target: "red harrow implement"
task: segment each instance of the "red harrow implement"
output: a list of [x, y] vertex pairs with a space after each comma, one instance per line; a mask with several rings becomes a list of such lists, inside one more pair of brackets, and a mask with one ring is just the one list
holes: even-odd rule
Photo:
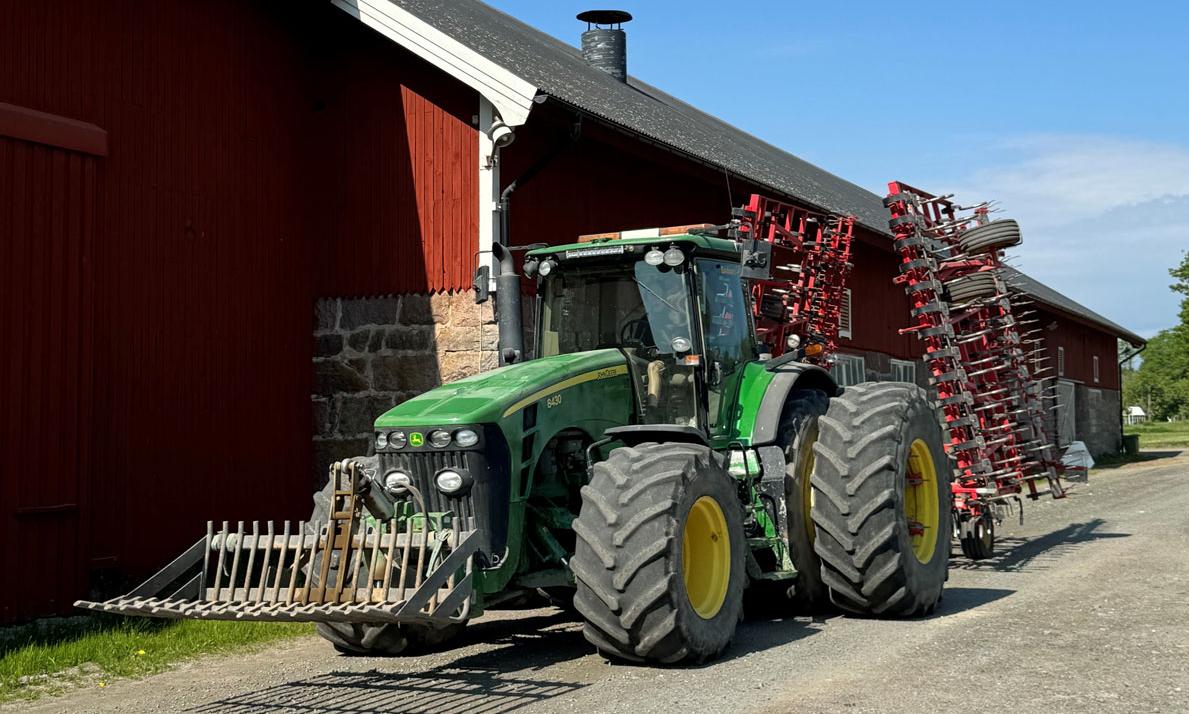
[[955, 476], [952, 485], [956, 525], [963, 552], [971, 559], [989, 558], [993, 553], [995, 524], [1013, 501], [1022, 508], [1021, 497], [1064, 496], [1061, 463], [1045, 429], [1049, 395], [1039, 377], [1042, 345], [1036, 329], [1031, 331], [1020, 299], [1009, 292], [1003, 264], [1003, 250], [1022, 242], [1018, 225], [1012, 219], [990, 220], [988, 204], [968, 208], [894, 181], [884, 202], [891, 212], [890, 226], [902, 261], [896, 282], [903, 285], [912, 302], [912, 324], [901, 333], [913, 332], [925, 343], [925, 356], [939, 414], [948, 438], [947, 450], [954, 462]]
[[846, 285], [853, 266], [850, 261], [854, 218], [819, 215], [794, 206], [753, 194], [745, 207], [736, 210], [729, 234], [744, 246], [744, 278], [749, 279], [757, 336], [769, 346], [775, 357], [789, 350], [799, 353], [804, 361], [824, 365], [837, 347], [840, 312], [844, 303]]

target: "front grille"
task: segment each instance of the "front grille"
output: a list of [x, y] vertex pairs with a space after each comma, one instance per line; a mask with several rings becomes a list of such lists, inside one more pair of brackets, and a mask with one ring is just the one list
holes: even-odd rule
[[422, 451], [411, 453], [380, 453], [382, 469], [384, 473], [394, 468], [407, 472], [412, 476], [415, 487], [420, 491], [426, 502], [426, 507], [431, 513], [451, 511], [466, 524], [473, 523], [475, 512], [473, 501], [474, 489], [458, 497], [447, 497], [438, 490], [434, 481], [435, 476], [441, 469], [450, 468], [468, 471], [475, 474], [477, 464], [473, 464], [474, 458], [470, 458], [475, 452], [457, 451]]

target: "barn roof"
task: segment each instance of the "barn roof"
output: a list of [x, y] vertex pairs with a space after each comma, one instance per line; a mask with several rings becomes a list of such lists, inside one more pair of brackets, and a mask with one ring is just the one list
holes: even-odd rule
[[[888, 215], [880, 196], [828, 172], [629, 75], [625, 84], [588, 64], [576, 48], [477, 0], [333, 0], [335, 4], [383, 32], [399, 23], [400, 18], [384, 13], [397, 7], [462, 47], [448, 48], [437, 57], [426, 57], [440, 66], [458, 63], [459, 50], [481, 56], [511, 76], [494, 75], [483, 87], [510, 85], [512, 79], [533, 85], [540, 95], [556, 100], [699, 161], [704, 162], [813, 207], [833, 213], [854, 215], [859, 224], [886, 236]], [[1039, 301], [1103, 328], [1135, 344], [1142, 344], [1143, 339], [1100, 315], [1021, 273], [1019, 288]], [[384, 33], [409, 48], [409, 27]], [[479, 88], [473, 75], [460, 78]]]

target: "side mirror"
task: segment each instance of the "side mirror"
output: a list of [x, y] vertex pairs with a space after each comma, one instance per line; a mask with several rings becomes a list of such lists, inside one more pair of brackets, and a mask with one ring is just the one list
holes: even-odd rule
[[490, 298], [490, 267], [486, 265], [481, 265], [476, 270], [472, 285], [475, 292], [475, 303], [480, 304], [484, 303]]

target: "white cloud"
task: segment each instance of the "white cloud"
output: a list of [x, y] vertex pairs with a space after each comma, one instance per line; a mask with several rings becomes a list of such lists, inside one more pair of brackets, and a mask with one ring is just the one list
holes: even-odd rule
[[1170, 291], [1167, 269], [1178, 263], [1189, 244], [1189, 149], [1173, 145], [1099, 137], [1042, 135], [992, 143], [982, 154], [995, 157], [995, 164], [928, 186], [951, 186], [960, 201], [998, 200], [1003, 216], [1019, 219], [1026, 239], [1018, 251], [1020, 268], [1063, 293], [1146, 337], [1175, 323], [1179, 297]]

